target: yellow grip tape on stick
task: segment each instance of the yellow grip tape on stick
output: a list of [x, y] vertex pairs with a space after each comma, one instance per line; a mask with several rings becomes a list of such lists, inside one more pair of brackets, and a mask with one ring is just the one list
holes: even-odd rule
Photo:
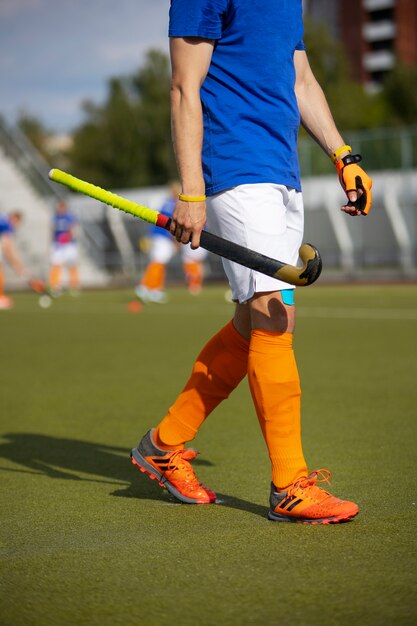
[[73, 190], [88, 196], [114, 207], [154, 225], [157, 223], [158, 216], [158, 212], [112, 193], [97, 186], [77, 178], [59, 169], [52, 169], [49, 173], [49, 178], [55, 182], [59, 183]]

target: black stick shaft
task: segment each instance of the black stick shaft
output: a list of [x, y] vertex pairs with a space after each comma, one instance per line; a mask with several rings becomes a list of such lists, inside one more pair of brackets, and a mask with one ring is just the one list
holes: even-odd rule
[[248, 249], [233, 242], [226, 240], [206, 231], [202, 231], [200, 239], [200, 245], [207, 250], [215, 254], [223, 257], [254, 270], [270, 276], [274, 277], [279, 270], [284, 267], [284, 263], [266, 256], [260, 253]]

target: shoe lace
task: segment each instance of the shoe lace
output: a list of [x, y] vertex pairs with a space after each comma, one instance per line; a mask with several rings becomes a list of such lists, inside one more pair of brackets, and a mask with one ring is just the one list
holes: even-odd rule
[[181, 480], [191, 483], [200, 484], [189, 461], [193, 459], [197, 456], [198, 452], [192, 449], [179, 449], [172, 454], [169, 461], [169, 469], [173, 471], [181, 471]]
[[325, 469], [319, 469], [311, 472], [306, 476], [303, 476], [299, 478], [289, 487], [288, 491], [288, 495], [293, 495], [297, 488], [306, 489], [304, 488], [312, 487], [319, 482], [325, 482], [330, 485], [330, 478], [331, 474], [329, 470]]

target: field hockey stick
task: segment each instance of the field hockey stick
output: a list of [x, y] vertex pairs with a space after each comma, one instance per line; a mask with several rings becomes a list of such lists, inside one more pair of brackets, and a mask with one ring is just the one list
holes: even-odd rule
[[28, 285], [33, 292], [39, 296], [38, 302], [40, 307], [45, 309], [51, 307], [53, 297], [51, 291], [49, 287], [43, 280], [35, 278], [29, 278], [27, 281]]
[[43, 280], [35, 278], [29, 278], [27, 282], [31, 290], [39, 295], [46, 294], [48, 293], [48, 289], [47, 286]]
[[[202, 231], [200, 239], [200, 246], [215, 254], [259, 272], [296, 286], [306, 286], [315, 282], [320, 275], [322, 267], [322, 263], [319, 251], [312, 244], [304, 243], [298, 252], [302, 263], [301, 267], [290, 265], [226, 240], [206, 231]], [[170, 229], [171, 219], [163, 214], [105, 190], [97, 186], [79, 179], [58, 169], [52, 169], [49, 173], [49, 178], [53, 181], [61, 184], [73, 190], [88, 196], [166, 230]]]

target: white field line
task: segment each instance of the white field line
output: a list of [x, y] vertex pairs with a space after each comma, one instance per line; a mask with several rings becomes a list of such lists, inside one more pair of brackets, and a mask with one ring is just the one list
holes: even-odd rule
[[[353, 319], [417, 321], [417, 309], [395, 308], [386, 309], [382, 308], [320, 307], [297, 305], [296, 317], [303, 318], [344, 319]], [[47, 316], [53, 311], [53, 315], [72, 316], [81, 314], [86, 315], [112, 315], [116, 312], [126, 311], [126, 315], [131, 316], [126, 310], [127, 303], [115, 307], [115, 305], [98, 308], [94, 306], [81, 309], [53, 306], [46, 310], [38, 309], [38, 314]], [[169, 311], [169, 317], [181, 316], [194, 317], [201, 317], [201, 310], [193, 309], [182, 304], [169, 303], [164, 305], [159, 304], [145, 305], [144, 309], [152, 313], [152, 317], [165, 317]], [[228, 303], [217, 307], [211, 307], [209, 316], [233, 317], [234, 307]], [[9, 315], [22, 316], [32, 315], [36, 311], [30, 310], [19, 311], [17, 307], [9, 311], [0, 312], [0, 319], [2, 312], [5, 317]], [[142, 318], [140, 311], [137, 315], [138, 319]]]
[[297, 316], [306, 318], [313, 317], [317, 318], [340, 319], [361, 319], [384, 320], [417, 320], [417, 310], [411, 309], [395, 309], [373, 308], [355, 308], [345, 307], [341, 308], [325, 307], [297, 307]]

